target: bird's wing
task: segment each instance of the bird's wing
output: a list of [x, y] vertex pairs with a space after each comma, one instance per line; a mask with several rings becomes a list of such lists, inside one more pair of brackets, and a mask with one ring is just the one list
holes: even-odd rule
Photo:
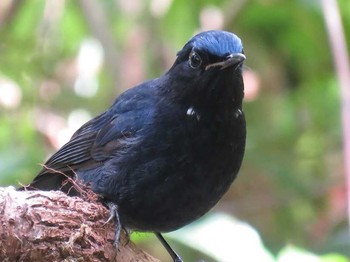
[[141, 92], [137, 89], [131, 89], [121, 95], [115, 102], [110, 109], [88, 122], [76, 131], [69, 142], [68, 142], [50, 158], [46, 162], [44, 167], [33, 182], [47, 173], [52, 173], [52, 170], [62, 172], [69, 171], [73, 168], [82, 166], [87, 169], [103, 164], [104, 161], [113, 156], [121, 149], [125, 149], [125, 147], [130, 146], [130, 141], [136, 141], [135, 137], [137, 133], [151, 118], [154, 106], [154, 99], [150, 92]]
[[41, 173], [45, 171], [46, 167], [50, 168], [57, 171], [64, 171], [70, 167], [77, 165], [86, 161], [93, 160], [91, 156], [91, 149], [99, 132], [104, 129], [113, 118], [113, 117], [106, 112], [101, 115], [93, 119], [88, 122], [75, 132], [71, 139], [59, 150], [46, 161], [45, 166]]

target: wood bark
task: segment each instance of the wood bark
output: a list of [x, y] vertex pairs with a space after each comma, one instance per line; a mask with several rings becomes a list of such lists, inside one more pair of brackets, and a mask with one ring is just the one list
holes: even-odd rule
[[109, 211], [97, 201], [88, 201], [78, 197], [71, 197], [59, 191], [17, 191], [12, 187], [0, 188], [0, 261], [34, 261], [38, 262], [45, 261], [84, 261], [88, 262], [109, 261], [118, 261], [122, 262], [131, 261], [159, 261], [138, 248], [132, 243], [127, 240], [125, 234], [122, 234], [118, 252], [113, 245], [115, 228], [114, 222], [106, 223], [109, 216]]

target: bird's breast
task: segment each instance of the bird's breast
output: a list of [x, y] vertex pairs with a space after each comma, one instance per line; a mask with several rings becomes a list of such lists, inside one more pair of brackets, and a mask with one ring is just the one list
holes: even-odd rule
[[[152, 125], [153, 128], [147, 131], [148, 136], [142, 141], [134, 154], [136, 158], [143, 161], [133, 161], [138, 164], [130, 169], [127, 188], [134, 188], [133, 192], [126, 192], [120, 206], [122, 214], [131, 227], [141, 230], [164, 231], [170, 231], [189, 223], [201, 216], [214, 206], [221, 197], [227, 190], [236, 176], [242, 160], [245, 142], [245, 125], [243, 112], [232, 109], [233, 110], [222, 115], [217, 115], [212, 112], [208, 113], [195, 106], [190, 106], [176, 109], [170, 112], [163, 111]], [[123, 214], [123, 204], [127, 206]]]

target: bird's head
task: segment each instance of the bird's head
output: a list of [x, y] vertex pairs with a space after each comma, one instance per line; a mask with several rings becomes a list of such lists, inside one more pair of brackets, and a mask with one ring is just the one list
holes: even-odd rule
[[168, 72], [167, 75], [174, 79], [176, 83], [179, 83], [176, 89], [183, 94], [188, 93], [189, 97], [200, 93], [214, 92], [212, 93], [219, 95], [218, 92], [222, 95], [226, 93], [233, 93], [240, 92], [243, 99], [243, 91], [242, 70], [243, 62], [246, 58], [243, 52], [243, 48], [241, 40], [235, 34], [224, 31], [217, 31], [213, 30], [200, 33], [196, 35], [186, 43], [182, 50], [178, 52], [176, 61], [172, 67]]

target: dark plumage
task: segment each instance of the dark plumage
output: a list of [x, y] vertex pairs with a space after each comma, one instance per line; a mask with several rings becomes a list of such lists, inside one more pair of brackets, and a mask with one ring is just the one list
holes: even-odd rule
[[[105, 201], [114, 203], [117, 207], [121, 224], [130, 229], [155, 232], [168, 232], [179, 228], [199, 218], [211, 209], [228, 189], [238, 173], [244, 153], [246, 133], [245, 119], [242, 109], [242, 102], [244, 91], [242, 76], [242, 63], [245, 59], [240, 39], [232, 33], [221, 31], [207, 31], [194, 36], [178, 54], [174, 64], [167, 73], [160, 77], [143, 83], [121, 94], [108, 110], [88, 122], [79, 129], [65, 145], [46, 162], [45, 166], [63, 172], [68, 176], [74, 177], [73, 169], [80, 180], [91, 185], [93, 191], [103, 196]], [[43, 168], [29, 186], [45, 190], [60, 189], [66, 177]]]

